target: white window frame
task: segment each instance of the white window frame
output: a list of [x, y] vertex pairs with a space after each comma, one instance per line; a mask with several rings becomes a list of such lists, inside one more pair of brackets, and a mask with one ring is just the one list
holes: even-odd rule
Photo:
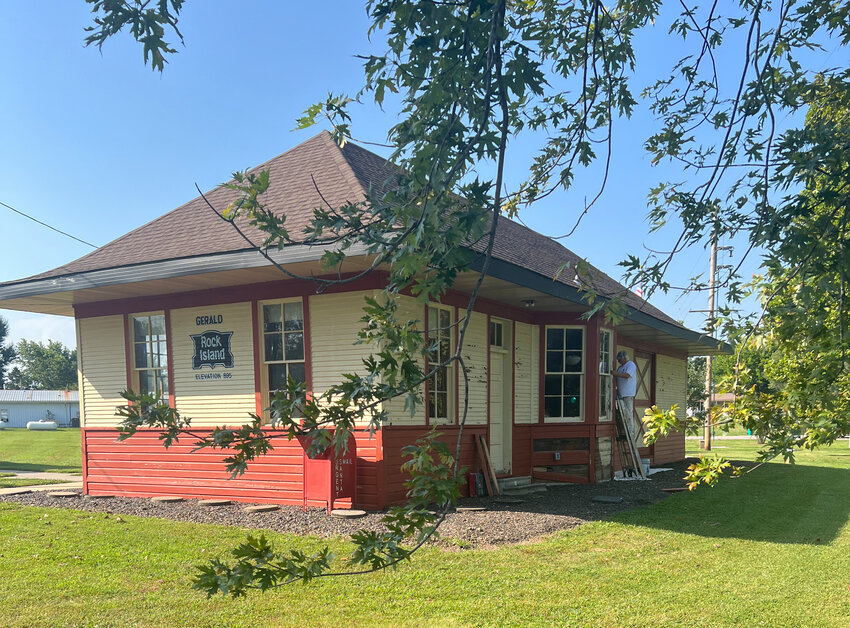
[[[154, 371], [154, 392], [163, 403], [170, 403], [169, 369], [170, 359], [168, 352], [168, 329], [167, 320], [164, 310], [134, 313], [128, 315], [129, 338], [131, 354], [131, 380], [130, 387], [138, 394], [142, 394], [142, 372]], [[161, 318], [163, 331], [161, 335], [153, 335], [150, 331], [143, 341], [138, 341], [136, 335], [136, 319], [147, 319], [148, 330], [152, 330], [153, 324], [153, 318]], [[144, 345], [146, 356], [146, 366], [139, 366], [137, 355], [140, 345]], [[164, 355], [164, 365], [162, 359]]]
[[[577, 325], [547, 325], [544, 329], [543, 340], [542, 338], [544, 352], [543, 359], [543, 376], [544, 380], [543, 395], [543, 405], [544, 423], [584, 423], [586, 398], [585, 382], [587, 359], [587, 330], [585, 326]], [[548, 371], [548, 344], [549, 330], [563, 330], [580, 330], [582, 333], [581, 366], [581, 371]], [[579, 416], [546, 416], [546, 399], [554, 395], [546, 395], [546, 379], [548, 375], [577, 376], [579, 380]], [[561, 400], [561, 406], [563, 409], [563, 387], [562, 385]], [[565, 355], [567, 350], [563, 348]]]
[[[428, 381], [428, 397], [426, 401], [427, 416], [429, 424], [453, 424], [455, 420], [455, 375], [454, 362], [443, 367], [445, 379], [446, 390], [436, 390], [435, 384], [439, 373], [434, 374]], [[452, 355], [455, 345], [455, 333], [454, 308], [440, 305], [435, 303], [429, 303], [427, 307], [428, 319], [428, 331], [427, 340], [430, 346], [439, 336], [449, 339], [447, 353], [439, 356], [435, 363], [429, 358], [428, 367], [429, 371], [436, 364]], [[444, 416], [436, 416], [437, 400], [437, 394], [446, 394], [446, 412]], [[441, 325], [438, 319], [441, 312], [448, 313], [448, 325]], [[441, 353], [445, 347], [438, 347], [437, 352]]]
[[[307, 357], [309, 349], [309, 342], [306, 331], [307, 326], [304, 303], [301, 297], [294, 298], [267, 300], [258, 302], [257, 314], [258, 318], [260, 363], [261, 378], [261, 395], [263, 408], [262, 413], [263, 419], [267, 422], [271, 420], [269, 409], [271, 397], [279, 388], [271, 388], [269, 375], [270, 365], [284, 365], [287, 375], [290, 371], [290, 365], [302, 364], [304, 368], [304, 382], [307, 383]], [[287, 303], [298, 303], [301, 307], [301, 329], [286, 331], [285, 326], [285, 309]], [[289, 334], [296, 334], [300, 332], [302, 336], [302, 359], [287, 359], [285, 337]], [[267, 359], [266, 337], [278, 333], [282, 334], [283, 341], [281, 347], [282, 359]], [[281, 316], [281, 330], [266, 330], [265, 307], [279, 307]]]

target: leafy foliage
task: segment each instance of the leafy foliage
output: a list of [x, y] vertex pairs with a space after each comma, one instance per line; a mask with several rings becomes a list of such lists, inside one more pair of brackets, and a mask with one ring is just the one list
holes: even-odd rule
[[17, 345], [15, 353], [17, 366], [13, 368], [6, 383], [8, 388], [19, 389], [56, 390], [70, 390], [78, 388], [76, 349], [69, 349], [60, 342], [51, 340], [46, 344], [36, 341], [21, 340]]
[[742, 475], [746, 470], [742, 467], [733, 466], [728, 460], [715, 454], [711, 456], [700, 456], [698, 462], [692, 464], [687, 468], [685, 477], [689, 491], [693, 491], [701, 484], [708, 486], [715, 486], [727, 471], [736, 477]]
[[150, 62], [152, 69], [162, 71], [166, 62], [166, 55], [177, 52], [163, 39], [167, 28], [172, 30], [182, 43], [183, 38], [177, 27], [177, 17], [183, 5], [183, 0], [157, 0], [152, 8], [148, 8], [152, 0], [86, 0], [92, 7], [94, 26], [84, 28], [90, 34], [85, 39], [85, 45], [96, 44], [100, 50], [106, 40], [127, 27], [134, 39], [143, 44], [144, 63]]
[[0, 316], [0, 387], [7, 387], [9, 383], [6, 379], [6, 370], [11, 363], [15, 360], [16, 354], [14, 347], [7, 344], [7, 338], [9, 330], [7, 321], [4, 317]]
[[705, 390], [706, 368], [706, 358], [702, 356], [688, 358], [687, 368], [687, 408], [698, 409], [702, 408], [706, 395]]

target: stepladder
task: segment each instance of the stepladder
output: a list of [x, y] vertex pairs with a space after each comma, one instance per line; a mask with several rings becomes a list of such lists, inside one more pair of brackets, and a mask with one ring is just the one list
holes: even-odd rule
[[642, 427], [639, 422], [636, 422], [633, 413], [629, 417], [628, 407], [624, 402], [622, 398], [617, 397], [617, 405], [619, 426], [624, 436], [625, 444], [623, 448], [622, 440], [618, 439], [621, 449], [621, 464], [623, 464], [623, 473], [625, 478], [628, 470], [622, 459], [625, 456], [627, 462], [631, 462], [631, 468], [636, 476], [643, 480], [648, 479], [641, 460], [638, 448], [638, 444], [642, 431]]

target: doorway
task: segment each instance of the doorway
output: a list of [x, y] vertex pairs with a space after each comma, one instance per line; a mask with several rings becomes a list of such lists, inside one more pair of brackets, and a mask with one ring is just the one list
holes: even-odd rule
[[510, 322], [491, 318], [490, 323], [489, 414], [489, 442], [491, 462], [497, 473], [512, 473], [512, 446], [513, 408], [512, 357], [509, 349], [512, 345], [512, 328]]

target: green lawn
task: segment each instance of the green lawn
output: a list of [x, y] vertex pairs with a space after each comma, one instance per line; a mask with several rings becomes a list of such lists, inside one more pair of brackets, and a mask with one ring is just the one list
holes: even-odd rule
[[77, 474], [82, 472], [81, 437], [80, 428], [64, 428], [53, 431], [35, 431], [23, 429], [8, 429], [0, 430], [0, 470], [70, 473]]
[[28, 478], [0, 477], [0, 489], [7, 488], [14, 488], [41, 485], [49, 485], [66, 483], [68, 481], [60, 480], [51, 480]]
[[[716, 488], [676, 494], [659, 503], [624, 513], [612, 521], [593, 523], [534, 544], [487, 551], [443, 551], [430, 548], [396, 571], [355, 578], [336, 578], [237, 600], [215, 598], [209, 601], [188, 588], [194, 566], [244, 538], [245, 531], [226, 527], [103, 515], [0, 504], [0, 549], [5, 577], [0, 580], [0, 617], [9, 626], [143, 625], [148, 626], [483, 626], [824, 626], [847, 627], [850, 612], [850, 453], [845, 443], [823, 451], [800, 454], [797, 467], [774, 462], [743, 478], [727, 481]], [[752, 458], [754, 446], [735, 440], [717, 451], [735, 459]], [[273, 535], [277, 543], [315, 551], [319, 540]]]

